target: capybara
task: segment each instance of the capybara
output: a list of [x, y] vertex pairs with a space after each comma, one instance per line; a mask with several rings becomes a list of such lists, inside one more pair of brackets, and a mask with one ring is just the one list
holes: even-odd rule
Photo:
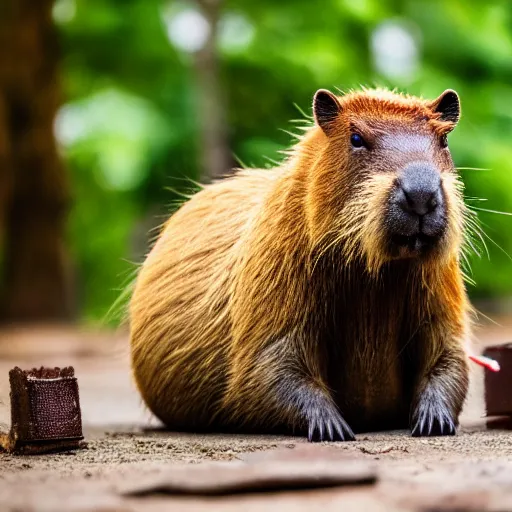
[[454, 435], [468, 385], [468, 366], [464, 343], [469, 333], [471, 311], [460, 266], [467, 217], [460, 183], [446, 140], [460, 118], [459, 96], [449, 89], [432, 101], [381, 90], [363, 90], [338, 96], [320, 89], [313, 99], [314, 124], [307, 129], [281, 165], [269, 170], [240, 170], [233, 176], [204, 187], [172, 215], [140, 270], [130, 305], [132, 363], [135, 379], [146, 405], [168, 428], [181, 431], [275, 433], [305, 435], [311, 440], [352, 440], [355, 432], [411, 428], [413, 436]]

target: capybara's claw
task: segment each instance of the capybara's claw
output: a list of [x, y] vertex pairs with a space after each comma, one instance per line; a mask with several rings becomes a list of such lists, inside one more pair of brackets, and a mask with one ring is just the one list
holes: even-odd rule
[[445, 403], [441, 398], [437, 400], [420, 400], [413, 418], [412, 432], [412, 436], [416, 437], [431, 436], [456, 435], [456, 426], [451, 412]]
[[351, 441], [356, 439], [350, 427], [343, 418], [337, 411], [326, 409], [317, 409], [311, 412], [308, 428], [308, 439], [310, 442], [333, 441]]

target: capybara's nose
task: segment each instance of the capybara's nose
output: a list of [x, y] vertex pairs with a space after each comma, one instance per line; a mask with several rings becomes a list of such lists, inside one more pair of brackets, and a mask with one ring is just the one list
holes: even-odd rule
[[400, 207], [407, 213], [422, 216], [434, 211], [442, 205], [443, 197], [441, 187], [441, 180], [439, 172], [434, 166], [428, 163], [418, 162], [407, 165], [400, 174], [398, 180], [398, 194], [397, 201]]

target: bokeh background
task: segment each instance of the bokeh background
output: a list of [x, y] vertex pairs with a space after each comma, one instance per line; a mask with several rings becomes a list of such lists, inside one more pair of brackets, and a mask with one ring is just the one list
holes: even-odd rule
[[512, 216], [512, 162], [512, 6], [509, 1], [323, 0], [202, 0], [192, 1], [128, 0], [0, 0], [0, 321], [78, 320], [87, 324], [115, 325], [120, 317], [109, 313], [148, 249], [152, 231], [175, 206], [183, 194], [236, 166], [272, 166], [282, 158], [279, 151], [292, 144], [293, 120], [310, 114], [311, 98], [317, 87], [346, 90], [362, 86], [385, 86], [433, 98], [449, 87], [460, 93], [464, 117], [450, 139], [453, 156], [465, 183], [468, 204], [478, 209], [488, 253], [480, 242], [481, 257], [472, 257], [472, 271], [476, 286], [469, 287], [472, 299], [506, 308], [512, 291]]

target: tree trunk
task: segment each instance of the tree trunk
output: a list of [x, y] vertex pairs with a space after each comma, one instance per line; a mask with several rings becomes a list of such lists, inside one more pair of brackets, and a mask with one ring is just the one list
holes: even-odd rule
[[68, 186], [65, 173], [58, 156], [54, 135], [53, 124], [60, 97], [57, 75], [58, 50], [51, 14], [53, 0], [1, 0], [0, 12], [0, 242], [2, 272], [0, 302], [0, 320], [5, 321], [41, 321], [66, 319], [70, 317], [70, 297], [68, 264], [64, 241], [65, 224], [68, 201]]
[[218, 24], [222, 0], [199, 0], [198, 3], [203, 15], [208, 22], [210, 30], [208, 37], [203, 47], [195, 54], [195, 66], [198, 91], [198, 118], [201, 134], [201, 145], [200, 152], [201, 158], [202, 182], [206, 183], [214, 179], [218, 179], [229, 174], [231, 170], [232, 160], [230, 156], [225, 117], [225, 103], [219, 79], [219, 68], [216, 47], [217, 42]]

